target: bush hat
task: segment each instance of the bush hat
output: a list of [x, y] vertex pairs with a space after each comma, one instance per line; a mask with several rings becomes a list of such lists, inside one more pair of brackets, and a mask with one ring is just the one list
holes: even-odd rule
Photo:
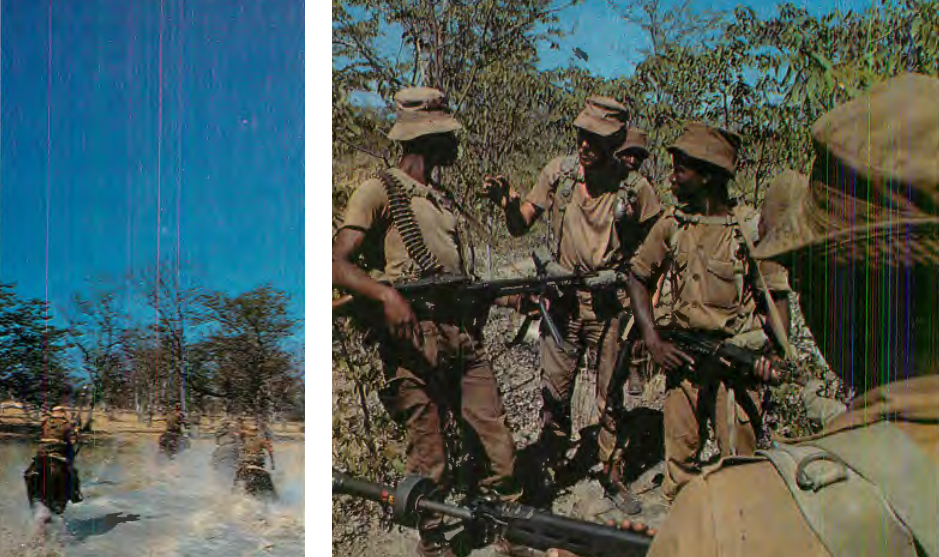
[[585, 107], [574, 121], [574, 126], [581, 129], [603, 137], [608, 137], [624, 131], [628, 124], [628, 110], [620, 103], [612, 98], [596, 96], [591, 96], [586, 100]]
[[461, 124], [450, 114], [446, 95], [437, 89], [422, 87], [414, 87], [401, 90], [395, 95], [396, 113], [396, 122], [388, 134], [388, 138], [395, 141], [409, 141], [425, 135], [454, 132], [462, 128]]
[[913, 263], [939, 265], [939, 100], [939, 79], [908, 73], [876, 85], [865, 95], [834, 109], [821, 117], [811, 129], [816, 156], [811, 175], [802, 186], [803, 191], [756, 249], [754, 256], [762, 259], [773, 258], [807, 249], [821, 249], [839, 260], [873, 259], [872, 263], [909, 266]]

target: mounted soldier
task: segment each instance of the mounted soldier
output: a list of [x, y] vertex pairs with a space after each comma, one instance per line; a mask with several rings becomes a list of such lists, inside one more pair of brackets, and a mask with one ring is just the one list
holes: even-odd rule
[[249, 420], [239, 433], [240, 441], [240, 449], [235, 480], [235, 486], [241, 486], [248, 494], [259, 495], [269, 494], [276, 497], [276, 492], [269, 474], [265, 468], [266, 462], [265, 450], [270, 457], [272, 469], [275, 470], [274, 450], [271, 441], [254, 420]]
[[77, 454], [79, 439], [78, 433], [67, 416], [65, 406], [56, 406], [48, 417], [43, 420], [39, 445], [37, 452], [30, 466], [24, 474], [30, 505], [40, 501], [53, 513], [62, 515], [68, 502], [77, 503], [84, 499], [80, 488], [79, 474], [74, 465], [74, 460]]
[[180, 403], [175, 403], [172, 409], [166, 417], [166, 428], [159, 441], [160, 450], [171, 459], [177, 454], [189, 447], [189, 441], [185, 434], [185, 430], [189, 425], [184, 414]]

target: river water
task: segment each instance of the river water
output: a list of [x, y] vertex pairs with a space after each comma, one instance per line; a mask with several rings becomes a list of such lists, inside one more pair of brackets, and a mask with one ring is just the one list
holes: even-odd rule
[[157, 455], [157, 436], [131, 436], [106, 439], [83, 447], [76, 463], [81, 473], [84, 502], [69, 505], [62, 519], [56, 518], [41, 531], [41, 521], [29, 507], [22, 475], [35, 451], [35, 444], [8, 440], [0, 441], [0, 557], [120, 557], [131, 556], [164, 557], [212, 556], [239, 557], [270, 556], [292, 557], [304, 555], [304, 470], [302, 441], [275, 441], [276, 470], [271, 475], [280, 499], [272, 503], [261, 502], [239, 493], [232, 493], [231, 484], [213, 471], [209, 464], [215, 440], [194, 438], [191, 448], [170, 462]]

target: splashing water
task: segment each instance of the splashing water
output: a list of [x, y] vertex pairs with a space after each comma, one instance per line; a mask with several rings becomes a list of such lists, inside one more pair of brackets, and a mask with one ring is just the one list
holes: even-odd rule
[[229, 481], [209, 466], [215, 441], [195, 438], [191, 448], [170, 461], [157, 454], [157, 436], [127, 436], [98, 441], [83, 448], [77, 460], [85, 501], [68, 507], [63, 517], [55, 517], [47, 524], [43, 524], [42, 507], [30, 510], [22, 475], [35, 451], [35, 444], [0, 440], [0, 555], [14, 557], [122, 557], [128, 555], [161, 557], [221, 555], [234, 557], [268, 555], [289, 557], [304, 555], [304, 488], [303, 442], [296, 441], [275, 441], [277, 468], [271, 475], [280, 500], [267, 504], [233, 491]]

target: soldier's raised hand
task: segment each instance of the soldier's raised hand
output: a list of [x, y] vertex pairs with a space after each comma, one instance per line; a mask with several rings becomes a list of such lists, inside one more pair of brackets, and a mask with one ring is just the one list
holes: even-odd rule
[[517, 196], [505, 177], [501, 175], [494, 176], [486, 175], [482, 187], [482, 195], [489, 199], [493, 203], [504, 209], [512, 197]]

